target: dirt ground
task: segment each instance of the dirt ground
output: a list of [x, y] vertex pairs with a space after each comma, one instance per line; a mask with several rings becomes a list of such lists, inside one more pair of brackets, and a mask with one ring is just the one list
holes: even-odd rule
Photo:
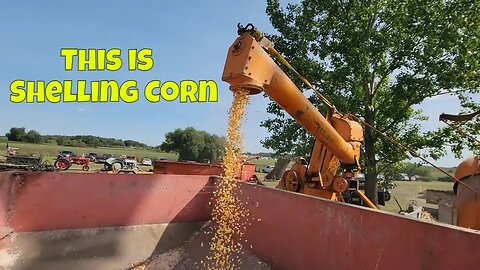
[[[209, 244], [212, 234], [212, 227], [205, 227], [205, 228], [196, 233], [188, 240], [184, 246], [177, 248], [161, 254], [155, 255], [145, 264], [133, 269], [152, 270], [174, 270], [207, 269], [204, 265], [207, 255], [209, 255]], [[234, 260], [241, 263], [235, 263], [236, 269], [267, 270], [274, 269], [251, 252], [253, 251], [243, 248], [239, 253], [233, 255]]]

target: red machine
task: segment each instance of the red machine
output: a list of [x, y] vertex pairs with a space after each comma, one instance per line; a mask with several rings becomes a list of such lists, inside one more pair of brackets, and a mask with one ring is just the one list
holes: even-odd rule
[[89, 170], [89, 166], [90, 160], [89, 158], [75, 156], [71, 156], [65, 157], [59, 156], [55, 162], [54, 164], [55, 168], [62, 170], [68, 170], [73, 164], [81, 166], [83, 171], [87, 171]]
[[[223, 161], [220, 161], [212, 163], [182, 162], [169, 161], [163, 160], [157, 160], [154, 165], [154, 174], [165, 174], [188, 175], [216, 175], [220, 176], [224, 174]], [[258, 157], [249, 157], [251, 158], [246, 158], [241, 161], [241, 166], [239, 166], [239, 171], [234, 178], [242, 182], [258, 182], [258, 178], [255, 174], [256, 165], [248, 162], [253, 159], [258, 159]]]

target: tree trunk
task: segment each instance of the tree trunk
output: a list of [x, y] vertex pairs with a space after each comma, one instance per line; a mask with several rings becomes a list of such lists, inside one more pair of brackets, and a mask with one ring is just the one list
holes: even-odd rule
[[[366, 195], [374, 204], [378, 205], [378, 189], [377, 182], [378, 184], [376, 165], [377, 162], [375, 156], [375, 138], [374, 131], [368, 127], [365, 127], [365, 163], [366, 167], [365, 180], [365, 189]], [[374, 113], [372, 109], [367, 107], [365, 117], [365, 122], [373, 126], [374, 126]]]
[[276, 180], [281, 179], [281, 178], [283, 174], [286, 170], [290, 161], [290, 159], [289, 158], [281, 157], [282, 158], [278, 158], [273, 169], [265, 178], [265, 179], [272, 180]]

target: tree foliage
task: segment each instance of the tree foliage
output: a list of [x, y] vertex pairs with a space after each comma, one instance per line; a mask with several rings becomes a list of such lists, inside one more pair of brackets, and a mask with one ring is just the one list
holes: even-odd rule
[[[280, 34], [270, 36], [278, 51], [282, 52], [289, 62], [308, 78], [316, 88], [321, 90], [342, 113], [351, 112], [399, 142], [410, 145], [413, 149], [430, 148], [436, 158], [445, 152], [438, 150], [440, 146], [434, 138], [434, 133], [422, 134], [420, 125], [411, 119], [425, 120], [420, 111], [412, 107], [427, 98], [448, 93], [474, 93], [479, 91], [480, 78], [480, 14], [478, 1], [452, 0], [407, 0], [337, 1], [305, 0], [298, 4], [289, 4], [283, 9], [278, 0], [268, 0], [267, 13], [273, 26]], [[281, 153], [308, 154], [313, 139], [275, 104], [271, 102], [267, 111], [274, 116], [261, 124], [274, 134], [263, 141], [264, 145]], [[363, 161], [366, 174], [366, 192], [371, 199], [376, 201], [377, 173], [407, 158], [406, 153], [379, 138], [370, 128], [365, 128], [365, 136]], [[324, 112], [324, 106], [312, 95], [308, 98]], [[299, 80], [292, 79], [301, 87]]]
[[226, 139], [222, 137], [202, 131], [197, 130], [191, 127], [184, 129], [177, 129], [172, 132], [167, 133], [165, 136], [165, 141], [160, 146], [160, 150], [168, 152], [178, 152], [180, 161], [195, 161], [199, 162], [210, 161], [214, 161], [222, 157], [224, 153]]
[[403, 163], [399, 163], [400, 167], [400, 171], [405, 173], [409, 176], [419, 176], [427, 179], [431, 179], [432, 173], [431, 166], [430, 168], [417, 163], [401, 162]]
[[133, 140], [126, 140], [124, 141], [120, 139], [99, 137], [90, 135], [77, 135], [73, 136], [57, 135], [42, 135], [34, 129], [27, 132], [25, 128], [12, 127], [6, 136], [9, 140], [14, 141], [34, 143], [40, 143], [44, 142], [58, 144], [56, 145], [79, 147], [132, 147], [148, 149], [154, 148]]
[[135, 141], [129, 140], [124, 141], [120, 139], [111, 138], [107, 138], [89, 135], [76, 135], [72, 136], [58, 135], [47, 135], [43, 136], [43, 141], [55, 141], [57, 145], [71, 146], [80, 147], [123, 147], [127, 147], [150, 148], [144, 144]]
[[8, 140], [15, 141], [23, 141], [25, 137], [26, 133], [26, 129], [23, 127], [20, 128], [16, 127], [12, 127], [9, 132], [4, 136], [6, 136]]
[[[449, 122], [449, 125], [442, 128], [436, 133], [436, 137], [437, 141], [441, 142], [453, 152], [456, 158], [462, 158], [462, 153], [465, 148], [476, 154], [480, 154], [480, 117], [478, 115], [471, 120], [457, 123]], [[475, 102], [472, 97], [462, 95], [460, 98], [463, 109], [460, 113], [466, 114], [480, 111], [480, 103]], [[441, 151], [445, 152], [446, 148], [442, 148]]]
[[42, 142], [42, 137], [39, 132], [38, 132], [34, 130], [30, 130], [30, 131], [26, 133], [23, 139], [24, 139], [24, 141], [31, 143], [35, 143], [37, 144]]
[[143, 143], [138, 142], [133, 140], [125, 140], [124, 143], [125, 146], [128, 147], [144, 148], [148, 146], [147, 145]]

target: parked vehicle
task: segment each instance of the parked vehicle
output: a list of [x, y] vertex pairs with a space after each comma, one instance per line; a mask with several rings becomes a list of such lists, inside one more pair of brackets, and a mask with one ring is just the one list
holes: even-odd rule
[[70, 151], [61, 151], [58, 155], [59, 159], [61, 157], [65, 158], [72, 157], [76, 156], [74, 152]]
[[449, 182], [455, 182], [455, 181], [452, 177], [448, 176], [441, 176], [443, 177], [440, 177], [439, 176], [438, 181]]
[[90, 159], [85, 157], [70, 156], [64, 157], [60, 155], [59, 155], [57, 159], [54, 163], [54, 167], [57, 169], [64, 170], [68, 170], [72, 165], [73, 164], [82, 166], [82, 170], [84, 171], [88, 171], [89, 169], [89, 165]]
[[267, 173], [269, 173], [273, 170], [274, 166], [268, 165], [264, 167], [262, 171], [262, 172]]
[[142, 165], [148, 166], [152, 166], [152, 160], [148, 158], [143, 158], [141, 162]]
[[90, 159], [91, 162], [96, 162], [96, 159], [100, 156], [96, 153], [88, 153], [85, 157]]
[[102, 155], [97, 157], [95, 162], [98, 163], [105, 163], [106, 161], [107, 160], [115, 157], [113, 156], [115, 155], [108, 154], [104, 154]]
[[168, 159], [164, 157], [161, 157], [157, 158], [153, 161], [156, 162], [158, 162], [156, 161], [161, 162], [168, 161]]
[[104, 169], [107, 171], [114, 171], [116, 172], [122, 170], [138, 170], [137, 161], [135, 157], [133, 156], [126, 156], [123, 158], [118, 158], [118, 159], [113, 157], [108, 159], [104, 162]]
[[[41, 156], [33, 155], [24, 155], [15, 154], [11, 155], [8, 155], [5, 160], [0, 163], [0, 171], [16, 170], [35, 171], [54, 171], [55, 167], [48, 162], [45, 162]], [[14, 148], [17, 149], [19, 148]]]

